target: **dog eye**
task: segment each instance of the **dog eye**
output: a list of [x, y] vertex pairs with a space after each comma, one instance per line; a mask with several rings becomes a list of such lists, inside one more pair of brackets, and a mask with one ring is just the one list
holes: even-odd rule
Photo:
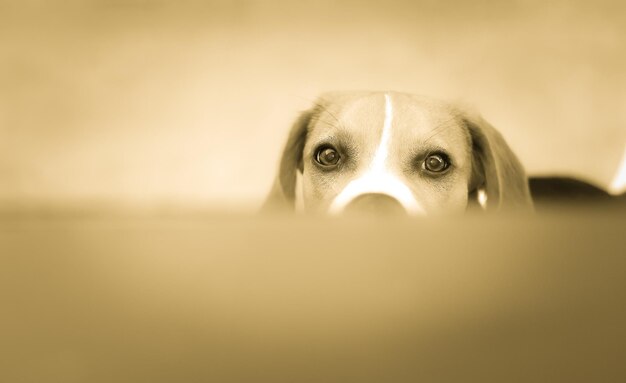
[[329, 167], [334, 166], [339, 162], [340, 156], [336, 149], [327, 146], [321, 148], [317, 150], [315, 157], [316, 162], [323, 166]]
[[449, 163], [446, 156], [443, 154], [431, 154], [424, 160], [423, 164], [423, 168], [430, 172], [437, 173], [443, 172], [445, 170], [449, 167]]

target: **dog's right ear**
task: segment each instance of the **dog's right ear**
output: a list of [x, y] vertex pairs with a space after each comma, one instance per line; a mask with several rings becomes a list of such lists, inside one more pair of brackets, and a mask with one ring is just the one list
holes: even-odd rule
[[292, 126], [280, 160], [278, 173], [275, 178], [273, 185], [260, 211], [264, 212], [291, 211], [295, 209], [295, 193], [297, 174], [298, 171], [303, 172], [303, 151], [309, 125], [314, 114], [314, 110], [309, 110], [302, 113], [297, 119]]

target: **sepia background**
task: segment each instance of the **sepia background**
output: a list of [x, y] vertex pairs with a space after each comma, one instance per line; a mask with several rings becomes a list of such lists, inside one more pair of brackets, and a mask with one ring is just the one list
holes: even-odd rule
[[270, 184], [290, 122], [322, 91], [347, 89], [398, 90], [461, 101], [473, 105], [505, 135], [531, 174], [566, 174], [580, 176], [607, 188], [624, 152], [626, 141], [626, 13], [621, 1], [500, 1], [444, 2], [431, 0], [349, 1], [227, 0], [0, 0], [0, 206], [94, 205], [253, 208], [260, 203]]
[[411, 220], [287, 217], [215, 213], [257, 208], [269, 188], [290, 123], [321, 91], [349, 89], [398, 90], [471, 103], [504, 134], [531, 174], [562, 174], [580, 176], [608, 188], [617, 170], [626, 146], [626, 8], [617, 1], [362, 1], [215, 0], [0, 0], [0, 381], [5, 382], [435, 382], [625, 382], [626, 269], [623, 209], [597, 206], [529, 216], [486, 215]]

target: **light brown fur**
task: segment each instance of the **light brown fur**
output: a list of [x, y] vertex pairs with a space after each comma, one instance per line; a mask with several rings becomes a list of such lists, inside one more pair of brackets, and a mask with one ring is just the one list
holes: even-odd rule
[[[382, 133], [383, 121], [385, 117], [384, 98], [386, 93], [393, 104], [393, 118], [387, 166], [400, 181], [407, 186], [426, 214], [456, 213], [463, 212], [474, 203], [478, 189], [484, 190], [488, 199], [486, 210], [491, 211], [532, 209], [532, 202], [524, 169], [501, 135], [488, 123], [480, 117], [466, 112], [448, 103], [409, 94], [390, 92], [341, 92], [326, 94], [319, 98], [313, 108], [301, 114], [292, 127], [281, 158], [279, 172], [264, 206], [264, 210], [294, 210], [296, 179], [299, 171], [302, 176], [304, 204], [306, 212], [325, 213], [334, 199], [350, 182], [366, 172]], [[331, 171], [322, 170], [314, 161], [315, 152], [321, 143], [330, 143], [340, 151], [342, 158], [341, 166]], [[432, 151], [442, 151], [450, 157], [450, 168], [443, 174], [434, 176], [420, 168], [420, 162]]]

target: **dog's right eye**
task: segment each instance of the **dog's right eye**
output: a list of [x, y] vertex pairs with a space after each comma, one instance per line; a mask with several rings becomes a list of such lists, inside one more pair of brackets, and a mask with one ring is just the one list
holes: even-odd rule
[[323, 146], [316, 151], [315, 158], [316, 162], [324, 167], [333, 167], [337, 165], [339, 161], [340, 156], [336, 149], [332, 147], [327, 146]]
[[429, 154], [426, 158], [422, 163], [422, 169], [426, 171], [430, 174], [436, 174], [443, 173], [449, 168], [450, 164], [449, 158], [446, 154], [439, 152], [434, 152], [436, 153]]

